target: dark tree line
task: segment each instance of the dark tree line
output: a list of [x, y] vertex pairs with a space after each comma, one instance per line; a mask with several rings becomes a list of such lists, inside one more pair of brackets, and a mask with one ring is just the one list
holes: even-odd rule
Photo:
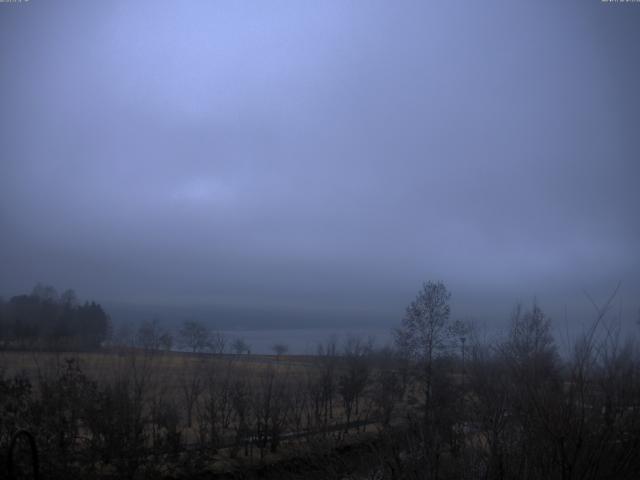
[[53, 287], [38, 284], [30, 294], [23, 294], [12, 297], [6, 302], [0, 299], [0, 346], [7, 348], [42, 348], [93, 349], [98, 347], [107, 339], [110, 332], [110, 318], [99, 304], [92, 302], [79, 303], [73, 290], [67, 290], [59, 295]]

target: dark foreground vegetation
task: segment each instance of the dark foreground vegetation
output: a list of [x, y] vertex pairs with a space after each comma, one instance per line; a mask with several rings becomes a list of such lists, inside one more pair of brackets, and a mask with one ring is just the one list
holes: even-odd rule
[[449, 321], [449, 293], [443, 284], [426, 282], [396, 332], [396, 348], [374, 349], [371, 343], [358, 338], [324, 342], [314, 357], [237, 355], [205, 353], [180, 354], [160, 349], [104, 348], [98, 353], [32, 353], [33, 368], [27, 368], [29, 353], [7, 352], [1, 354], [3, 372], [0, 376], [0, 473], [28, 479], [35, 469], [29, 438], [35, 440], [40, 478], [309, 478], [406, 479], [640, 479], [640, 352], [636, 341], [620, 339], [605, 318], [611, 302], [595, 307], [594, 320], [566, 357], [559, 355], [546, 314], [537, 306], [515, 309], [506, 337], [492, 342], [482, 341], [469, 324]]

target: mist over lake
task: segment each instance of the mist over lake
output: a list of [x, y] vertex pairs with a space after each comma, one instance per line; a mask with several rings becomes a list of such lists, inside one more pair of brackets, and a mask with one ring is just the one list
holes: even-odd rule
[[283, 344], [289, 347], [288, 353], [295, 355], [317, 355], [319, 344], [325, 344], [334, 338], [337, 342], [340, 349], [349, 337], [357, 337], [365, 341], [372, 338], [376, 347], [382, 347], [392, 344], [393, 339], [389, 329], [369, 328], [316, 328], [294, 329], [246, 330], [223, 330], [222, 333], [232, 341], [237, 338], [244, 339], [251, 347], [251, 353], [260, 354], [274, 354], [273, 346], [277, 344]]
[[347, 480], [638, 480], [640, 471], [640, 1], [374, 0], [215, 0], [0, 0], [0, 479], [95, 480], [140, 479]]

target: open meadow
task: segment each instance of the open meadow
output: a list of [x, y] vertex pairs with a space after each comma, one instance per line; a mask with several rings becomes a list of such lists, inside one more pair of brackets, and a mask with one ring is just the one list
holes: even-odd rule
[[[391, 364], [382, 365], [358, 346], [349, 358], [332, 354], [314, 356], [220, 355], [121, 348], [89, 352], [0, 351], [0, 377], [9, 396], [0, 401], [8, 416], [2, 419], [3, 435], [24, 428], [37, 439], [41, 468], [51, 477], [76, 469], [93, 471], [95, 475], [123, 477], [150, 470], [180, 476], [185, 473], [184, 455], [188, 464], [196, 458], [207, 462], [209, 470], [227, 472], [249, 465], [270, 465], [295, 455], [328, 451], [378, 433], [384, 424], [391, 425], [393, 411], [399, 412], [398, 384], [390, 382], [388, 391], [378, 393], [371, 389], [370, 380], [391, 369]], [[6, 449], [9, 437], [0, 438]], [[157, 457], [150, 463], [149, 455]]]

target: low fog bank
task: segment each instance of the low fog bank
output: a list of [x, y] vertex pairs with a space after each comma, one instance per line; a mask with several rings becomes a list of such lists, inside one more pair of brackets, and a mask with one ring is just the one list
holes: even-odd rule
[[391, 310], [370, 310], [351, 308], [262, 307], [207, 305], [142, 305], [112, 302], [104, 302], [114, 323], [138, 323], [144, 320], [157, 319], [168, 327], [176, 326], [186, 319], [198, 320], [217, 330], [260, 330], [283, 329], [308, 329], [330, 327], [351, 328], [383, 327], [392, 325], [399, 315]]
[[[255, 354], [271, 354], [275, 343], [287, 345], [291, 354], [315, 354], [319, 344], [333, 337], [340, 343], [351, 337], [374, 340], [375, 347], [383, 347], [393, 343], [393, 330], [398, 327], [412, 296], [408, 294], [406, 300], [399, 300], [384, 308], [358, 308], [270, 306], [260, 307], [220, 305], [142, 305], [130, 303], [104, 302], [116, 329], [128, 324], [133, 330], [144, 321], [155, 320], [164, 328], [176, 333], [185, 320], [195, 320], [204, 324], [210, 329], [222, 333], [230, 343], [237, 339], [243, 339]], [[528, 309], [535, 301], [551, 319], [553, 333], [561, 353], [569, 353], [575, 341], [591, 327], [597, 316], [593, 303], [602, 306], [615, 287], [613, 283], [608, 292], [604, 287], [594, 293], [586, 289], [574, 289], [571, 294], [521, 295], [484, 295], [465, 293], [453, 296], [451, 318], [471, 323], [479, 340], [491, 342], [498, 341], [507, 336], [512, 314], [518, 304]], [[631, 289], [621, 286], [604, 320], [605, 330], [627, 338], [640, 336], [640, 309]]]

